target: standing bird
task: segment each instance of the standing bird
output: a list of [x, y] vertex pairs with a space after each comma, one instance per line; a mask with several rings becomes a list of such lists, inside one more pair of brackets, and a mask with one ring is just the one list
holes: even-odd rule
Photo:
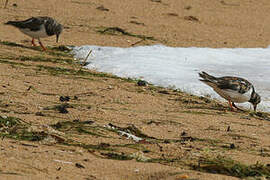
[[33, 17], [23, 21], [9, 21], [6, 23], [4, 24], [9, 25], [11, 25], [17, 28], [23, 33], [31, 37], [32, 37], [32, 45], [35, 46], [36, 46], [34, 39], [38, 39], [40, 45], [45, 52], [46, 48], [43, 45], [40, 39], [41, 38], [50, 37], [48, 36], [56, 35], [56, 42], [58, 42], [59, 35], [60, 35], [63, 30], [63, 26], [57, 22], [57, 21], [50, 17]]
[[228, 101], [232, 111], [234, 111], [233, 106], [237, 109], [242, 110], [233, 103], [238, 103], [249, 102], [253, 105], [254, 109], [255, 112], [256, 110], [257, 104], [261, 103], [261, 99], [260, 95], [255, 92], [255, 88], [254, 87], [251, 83], [244, 79], [239, 77], [233, 77], [229, 76], [221, 77], [215, 77], [210, 75], [205, 72], [203, 72], [199, 73], [199, 76], [204, 79], [198, 79], [213, 88], [215, 92], [216, 92], [222, 97]]

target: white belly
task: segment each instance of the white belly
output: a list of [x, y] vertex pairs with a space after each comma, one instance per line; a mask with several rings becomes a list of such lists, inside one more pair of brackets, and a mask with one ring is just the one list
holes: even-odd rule
[[31, 31], [31, 30], [27, 28], [23, 29], [20, 29], [21, 32], [33, 38], [39, 39], [37, 38], [43, 38], [48, 37], [47, 33], [46, 32], [45, 27], [46, 26], [42, 25], [40, 30], [36, 31]]
[[250, 98], [252, 91], [252, 89], [251, 89], [247, 92], [245, 94], [241, 94], [235, 91], [227, 89], [228, 90], [224, 90], [216, 89], [217, 88], [213, 89], [222, 97], [233, 102], [238, 103], [242, 103], [247, 102], [251, 99]]

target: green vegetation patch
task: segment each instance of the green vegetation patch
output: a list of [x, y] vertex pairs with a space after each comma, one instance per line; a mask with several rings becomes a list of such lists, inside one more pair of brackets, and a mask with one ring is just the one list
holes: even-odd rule
[[7, 127], [12, 127], [16, 125], [20, 124], [20, 119], [15, 117], [1, 116], [0, 117], [0, 128]]
[[8, 46], [16, 47], [20, 47], [27, 48], [25, 46], [12, 42], [6, 41], [0, 41], [0, 44]]
[[42, 65], [37, 65], [38, 71], [45, 70], [50, 73], [50, 74], [55, 76], [60, 75], [72, 75], [85, 76], [102, 77], [107, 77], [117, 79], [123, 79], [116, 76], [105, 73], [101, 73], [93, 72], [86, 70], [78, 70], [66, 68], [59, 67], [55, 67]]
[[209, 112], [195, 111], [186, 110], [184, 111], [180, 111], [183, 113], [191, 114], [200, 115], [213, 115], [214, 113]]
[[44, 57], [46, 56], [20, 56], [16, 58], [17, 60], [24, 61], [40, 62], [47, 62], [58, 63], [62, 63], [64, 62], [68, 64], [74, 64], [73, 60], [72, 59], [62, 58]]
[[109, 146], [111, 145], [103, 145], [107, 143], [101, 143], [96, 145], [90, 144], [76, 143], [72, 142], [68, 143], [69, 142], [62, 142], [64, 143], [60, 143], [67, 146], [73, 146], [80, 147], [91, 151], [88, 152], [91, 152], [92, 150], [97, 151], [114, 151], [114, 149]]
[[34, 141], [40, 141], [48, 137], [48, 134], [44, 132], [35, 132], [27, 131], [26, 129], [22, 128], [23, 129], [18, 129], [15, 131], [11, 133], [4, 137], [7, 137], [19, 140]]
[[44, 110], [54, 110], [60, 112], [58, 113], [63, 113], [64, 114], [68, 113], [67, 107], [68, 108], [73, 108], [73, 106], [67, 103], [62, 103], [64, 104], [58, 104], [53, 106], [45, 107]]
[[144, 162], [155, 163], [166, 164], [175, 162], [179, 162], [181, 160], [177, 158], [152, 158]]
[[108, 153], [101, 153], [101, 155], [102, 155], [109, 159], [120, 160], [131, 160], [134, 158], [130, 156], [123, 153], [116, 153], [110, 152]]
[[251, 112], [250, 111], [249, 116], [254, 117], [259, 119], [264, 120], [270, 121], [270, 114], [269, 113], [261, 112]]
[[[72, 57], [72, 55], [68, 53], [72, 50], [72, 49], [66, 46], [62, 45], [55, 47], [48, 47], [48, 51], [45, 51], [45, 53], [51, 55], [55, 56]], [[7, 46], [16, 47], [25, 48], [35, 50], [40, 50], [40, 48], [36, 47], [26, 46], [12, 42], [6, 41], [0, 41], [0, 44]]]
[[104, 129], [103, 127], [97, 126], [93, 126], [94, 121], [89, 121], [91, 120], [86, 121], [72, 120], [74, 121], [69, 121], [59, 122], [51, 126], [55, 129], [66, 133], [70, 133], [85, 134], [94, 136], [99, 137], [107, 137], [105, 134]]
[[28, 67], [32, 65], [30, 65], [22, 63], [15, 62], [11, 61], [8, 60], [0, 59], [0, 63], [5, 64], [9, 64], [15, 66], [15, 65], [20, 66]]
[[151, 36], [147, 36], [143, 35], [135, 34], [128, 32], [121, 28], [117, 27], [105, 27], [107, 28], [103, 28], [99, 30], [97, 30], [98, 33], [112, 35], [123, 35], [128, 36], [135, 37], [145, 40], [150, 40], [157, 41], [157, 39], [155, 39], [155, 38]]
[[[51, 74], [52, 75], [71, 75], [78, 74], [76, 70], [72, 69], [64, 68], [60, 67], [56, 67], [41, 65], [39, 65], [37, 66], [39, 71], [44, 70], [45, 70]], [[82, 74], [84, 73], [80, 73], [80, 75]]]
[[20, 140], [34, 141], [38, 141], [42, 140], [48, 136], [48, 134], [44, 132], [33, 132], [28, 130], [28, 129], [30, 125], [25, 123], [25, 122], [18, 118], [14, 117], [12, 117], [0, 116], [0, 136], [3, 138], [7, 137], [10, 138]]
[[251, 177], [262, 176], [270, 177], [270, 166], [262, 165], [264, 164], [257, 163], [253, 165], [246, 165], [228, 158], [219, 156], [215, 158], [204, 158], [200, 159], [198, 164], [196, 165], [192, 165], [192, 168], [199, 171], [217, 174], [221, 174], [238, 177], [241, 178]]

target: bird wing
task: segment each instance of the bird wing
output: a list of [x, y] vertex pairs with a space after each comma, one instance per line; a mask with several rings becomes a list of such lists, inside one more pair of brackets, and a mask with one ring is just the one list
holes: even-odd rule
[[40, 24], [41, 26], [44, 22], [44, 19], [43, 18], [33, 17], [26, 20], [22, 21], [17, 21], [16, 26], [20, 28], [27, 28], [33, 31], [36, 31], [40, 29]]
[[216, 79], [216, 84], [218, 88], [223, 89], [228, 89], [236, 91], [239, 93], [244, 94], [249, 91], [252, 87], [252, 84], [246, 80], [242, 78], [237, 77], [233, 77], [227, 76], [225, 77], [221, 77]]
[[244, 94], [250, 90], [253, 87], [251, 83], [244, 79], [239, 77], [226, 76], [222, 77], [217, 77], [210, 75], [209, 74], [205, 72], [202, 72], [198, 74], [200, 75], [199, 76], [204, 79], [198, 79], [201, 81], [205, 83], [214, 88], [218, 87], [217, 88], [225, 90], [232, 90], [242, 94]]

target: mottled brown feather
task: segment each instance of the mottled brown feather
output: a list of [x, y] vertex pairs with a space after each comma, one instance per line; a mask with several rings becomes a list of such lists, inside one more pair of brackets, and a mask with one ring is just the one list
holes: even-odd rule
[[223, 89], [228, 89], [236, 91], [242, 94], [244, 94], [250, 90], [253, 87], [251, 83], [244, 79], [239, 77], [226, 76], [222, 77], [215, 77], [208, 74], [204, 72], [200, 73], [199, 72], [200, 77], [204, 79], [199, 79], [202, 81], [209, 82], [215, 84], [218, 88]]

